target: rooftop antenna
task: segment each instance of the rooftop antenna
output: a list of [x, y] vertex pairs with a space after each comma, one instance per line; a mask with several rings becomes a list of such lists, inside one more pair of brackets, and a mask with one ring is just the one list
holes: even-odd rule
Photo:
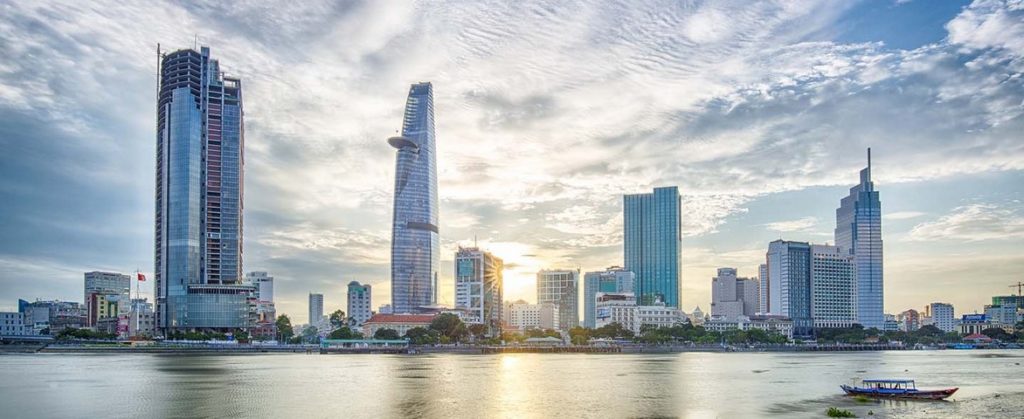
[[474, 235], [474, 247], [478, 247], [477, 244], [477, 237], [478, 236]]

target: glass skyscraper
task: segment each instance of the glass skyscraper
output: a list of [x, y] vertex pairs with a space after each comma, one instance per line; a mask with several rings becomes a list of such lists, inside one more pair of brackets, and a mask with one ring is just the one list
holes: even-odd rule
[[660, 300], [670, 307], [679, 307], [680, 299], [679, 281], [681, 234], [681, 200], [677, 187], [661, 187], [648, 194], [633, 194], [624, 196], [624, 249], [625, 269], [634, 273], [636, 280], [634, 291], [639, 305], [651, 305]]
[[392, 306], [394, 313], [413, 313], [423, 307], [436, 305], [438, 288], [439, 252], [438, 206], [434, 117], [432, 86], [429, 82], [411, 85], [405, 108], [402, 135], [388, 139], [389, 144], [397, 149], [391, 258]]
[[186, 49], [160, 55], [157, 125], [155, 248], [155, 275], [157, 328], [165, 332], [175, 330], [229, 330], [249, 327], [250, 299], [254, 298], [253, 287], [242, 284], [242, 175], [244, 139], [241, 80], [221, 74], [217, 60], [211, 59], [209, 49], [203, 46], [200, 51]]
[[881, 235], [881, 210], [879, 194], [874, 188], [871, 178], [871, 155], [869, 147], [867, 155], [867, 167], [860, 172], [860, 183], [850, 189], [850, 194], [842, 199], [840, 207], [836, 211], [835, 241], [837, 246], [853, 255], [856, 267], [858, 292], [858, 322], [867, 329], [873, 327], [881, 330], [884, 326], [883, 289], [883, 243]]
[[608, 268], [604, 271], [588, 272], [584, 274], [584, 316], [583, 327], [592, 328], [596, 328], [596, 301], [598, 293], [633, 293], [633, 289], [635, 280], [635, 274], [620, 267], [614, 266]]

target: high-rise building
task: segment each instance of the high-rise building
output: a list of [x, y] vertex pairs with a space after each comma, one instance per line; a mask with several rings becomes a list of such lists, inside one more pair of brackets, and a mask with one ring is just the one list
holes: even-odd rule
[[768, 252], [766, 256], [767, 260], [769, 283], [769, 313], [788, 317], [793, 321], [794, 335], [805, 336], [812, 333], [813, 323], [811, 312], [811, 268], [810, 245], [805, 242], [798, 242], [777, 240], [770, 243]]
[[421, 307], [432, 306], [437, 302], [439, 262], [438, 196], [437, 191], [436, 157], [432, 85], [428, 82], [411, 85], [406, 103], [401, 136], [393, 137], [388, 140], [389, 144], [397, 149], [394, 200], [391, 263], [392, 305], [394, 313], [410, 313], [418, 311]]
[[561, 330], [568, 330], [579, 325], [578, 295], [579, 279], [580, 270], [541, 270], [537, 275], [537, 298], [538, 304], [550, 303], [558, 305], [558, 325]]
[[858, 292], [856, 281], [856, 272], [853, 257], [839, 247], [824, 245], [810, 245], [811, 259], [811, 314], [816, 328], [844, 328], [849, 327], [858, 322], [857, 302]]
[[759, 301], [759, 306], [758, 313], [764, 314], [768, 313], [769, 298], [768, 275], [768, 269], [767, 264], [760, 264], [758, 274]]
[[677, 187], [654, 188], [653, 193], [624, 195], [624, 249], [625, 269], [635, 273], [636, 283], [634, 288], [639, 304], [650, 305], [658, 301], [664, 302], [669, 307], [679, 307], [680, 297], [679, 281], [680, 267], [681, 223], [680, 213], [681, 201]]
[[931, 317], [932, 325], [945, 332], [951, 332], [955, 331], [957, 327], [954, 315], [953, 305], [939, 302], [935, 302], [928, 305], [926, 311], [928, 316]]
[[353, 281], [348, 284], [347, 291], [347, 310], [348, 316], [352, 325], [358, 327], [370, 319], [372, 315], [371, 303], [372, 297], [372, 289], [370, 284], [363, 285], [356, 281]]
[[86, 308], [86, 327], [95, 327], [100, 317], [109, 317], [128, 313], [130, 309], [130, 298], [131, 276], [118, 273], [93, 271], [84, 273], [84, 300]]
[[241, 80], [223, 75], [217, 60], [211, 58], [209, 48], [203, 46], [200, 50], [184, 49], [160, 55], [156, 148], [155, 275], [157, 328], [165, 332], [175, 330], [230, 330], [250, 327], [250, 300], [253, 288], [242, 283], [242, 189], [244, 136]]
[[501, 332], [503, 297], [503, 260], [490, 253], [475, 247], [459, 248], [455, 255], [455, 308], [461, 310], [465, 313], [465, 322], [472, 324], [484, 324], [487, 328], [487, 336], [498, 336]]
[[735, 321], [741, 316], [754, 316], [759, 309], [759, 284], [757, 280], [746, 278], [737, 278], [737, 270], [733, 268], [719, 268], [716, 277], [712, 279], [712, 295], [711, 314], [713, 318], [718, 318], [730, 321]]
[[276, 327], [276, 309], [274, 301], [274, 278], [264, 271], [254, 271], [246, 274], [244, 283], [253, 287], [255, 290], [254, 296], [256, 300], [257, 323], [261, 324], [257, 327], [268, 328], [272, 328]]
[[879, 194], [875, 189], [871, 177], [871, 155], [869, 147], [867, 167], [860, 172], [860, 183], [850, 189], [850, 194], [842, 199], [840, 206], [836, 211], [835, 241], [837, 246], [854, 255], [857, 274], [858, 298], [858, 322], [866, 328], [884, 328], [884, 318], [883, 243], [881, 232], [881, 208]]
[[584, 319], [583, 326], [589, 328], [596, 328], [596, 298], [598, 293], [633, 293], [634, 290], [635, 274], [621, 267], [614, 266], [602, 271], [588, 272], [584, 274]]
[[321, 321], [323, 317], [323, 294], [315, 293], [309, 293], [308, 302], [308, 324], [314, 326], [318, 325]]

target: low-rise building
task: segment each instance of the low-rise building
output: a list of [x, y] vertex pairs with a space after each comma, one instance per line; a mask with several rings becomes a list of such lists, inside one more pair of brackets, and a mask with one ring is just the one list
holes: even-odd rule
[[19, 311], [23, 314], [25, 327], [30, 329], [32, 334], [41, 334], [46, 330], [50, 335], [54, 335], [66, 328], [83, 328], [86, 324], [86, 310], [80, 303], [55, 300], [39, 300], [29, 303], [23, 300], [19, 302]]
[[899, 326], [899, 331], [912, 332], [918, 330], [920, 327], [920, 315], [918, 311], [913, 309], [909, 309], [897, 315], [897, 319]]
[[985, 314], [966, 314], [962, 316], [959, 329], [960, 334], [965, 336], [980, 333], [987, 329], [994, 328], [998, 328], [1002, 329], [1008, 333], [1014, 333], [1014, 324], [1004, 323], [994, 321]]
[[409, 330], [418, 327], [428, 328], [436, 316], [435, 314], [374, 314], [370, 319], [363, 323], [362, 327], [363, 335], [368, 338], [373, 337], [377, 330], [386, 329], [391, 329], [397, 331], [400, 336], [404, 336]]
[[955, 331], [957, 326], [954, 316], [954, 310], [951, 304], [935, 302], [926, 306], [926, 317], [931, 318], [930, 324], [945, 332], [951, 332]]
[[787, 339], [792, 339], [793, 335], [793, 323], [788, 317], [777, 315], [756, 315], [752, 316], [742, 316], [735, 320], [728, 320], [724, 318], [717, 318], [713, 317], [708, 321], [703, 324], [704, 328], [710, 331], [723, 332], [730, 330], [744, 330], [758, 329], [770, 332], [775, 332], [787, 337]]
[[506, 303], [503, 311], [508, 314], [505, 316], [508, 327], [520, 330], [533, 329], [559, 329], [559, 306], [553, 303], [531, 304], [519, 299], [518, 301], [510, 303]]
[[1018, 308], [1014, 305], [986, 305], [984, 308], [985, 315], [991, 322], [1005, 324], [1014, 324], [1021, 320], [1018, 315]]
[[20, 336], [28, 334], [24, 325], [24, 318], [22, 313], [18, 312], [0, 312], [0, 336]]
[[638, 335], [644, 325], [659, 327], [669, 327], [683, 322], [685, 318], [682, 312], [674, 307], [668, 307], [661, 303], [656, 303], [652, 305], [638, 306], [635, 295], [631, 293], [598, 293], [596, 299], [596, 313], [595, 318], [597, 328], [613, 323], [618, 323]]
[[348, 284], [347, 293], [347, 303], [348, 315], [351, 325], [358, 327], [368, 320], [372, 315], [371, 303], [372, 297], [372, 289], [370, 284], [361, 284], [357, 281], [353, 281]]

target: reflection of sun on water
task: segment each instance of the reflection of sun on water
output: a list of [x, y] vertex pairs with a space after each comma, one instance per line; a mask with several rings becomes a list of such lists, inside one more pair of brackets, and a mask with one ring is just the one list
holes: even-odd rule
[[510, 417], [527, 417], [532, 412], [537, 412], [529, 407], [530, 401], [534, 396], [530, 394], [529, 384], [530, 374], [530, 368], [526, 368], [529, 360], [521, 354], [501, 354], [497, 374], [500, 401], [499, 403], [503, 413], [497, 416]]

